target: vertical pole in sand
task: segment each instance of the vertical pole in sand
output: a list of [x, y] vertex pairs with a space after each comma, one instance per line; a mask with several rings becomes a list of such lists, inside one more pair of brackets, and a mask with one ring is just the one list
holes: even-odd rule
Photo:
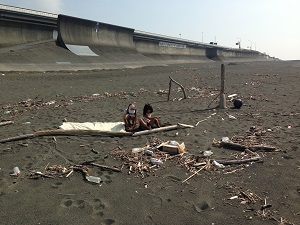
[[223, 63], [221, 66], [221, 82], [220, 97], [219, 108], [224, 109], [226, 108], [226, 103], [225, 96], [224, 91], [225, 93], [225, 67]]
[[170, 95], [171, 89], [172, 81], [170, 78], [169, 85], [168, 98], [168, 102], [170, 98]]

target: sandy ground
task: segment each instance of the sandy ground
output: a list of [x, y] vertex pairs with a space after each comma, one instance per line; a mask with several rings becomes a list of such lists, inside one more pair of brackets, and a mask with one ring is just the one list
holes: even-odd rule
[[[300, 224], [300, 159], [300, 96], [299, 80], [300, 72], [300, 61], [285, 62], [233, 63], [226, 65], [226, 95], [236, 94], [245, 102], [241, 110], [233, 109], [231, 101], [227, 101], [227, 109], [213, 109], [218, 103], [218, 99], [212, 103], [220, 89], [220, 63], [176, 65], [165, 67], [151, 67], [135, 69], [95, 71], [30, 73], [5, 72], [0, 74], [1, 106], [1, 120], [13, 120], [14, 124], [0, 127], [1, 138], [5, 138], [47, 129], [56, 129], [64, 120], [76, 122], [121, 121], [124, 108], [132, 101], [137, 103], [140, 116], [144, 103], [151, 103], [154, 108], [154, 115], [159, 115], [162, 125], [182, 123], [194, 125], [214, 113], [215, 115], [202, 122], [196, 128], [158, 133], [149, 136], [119, 138], [87, 136], [72, 136], [42, 137], [0, 144], [0, 216], [2, 224], [216, 224]], [[188, 153], [201, 156], [203, 151], [212, 150], [214, 159], [232, 159], [241, 152], [219, 148], [212, 145], [213, 140], [240, 135], [249, 130], [253, 126], [260, 127], [267, 132], [264, 138], [264, 143], [275, 147], [279, 150], [275, 152], [257, 152], [263, 159], [263, 163], [251, 163], [241, 166], [228, 166], [224, 169], [205, 169], [182, 185], [183, 180], [192, 174], [171, 160], [143, 179], [135, 174], [128, 175], [128, 168], [124, 167], [123, 172], [119, 173], [92, 168], [90, 173], [103, 179], [100, 185], [86, 182], [78, 171], [67, 178], [28, 179], [27, 175], [32, 170], [43, 171], [47, 165], [68, 165], [81, 163], [88, 160], [96, 160], [97, 163], [109, 166], [120, 166], [123, 162], [114, 158], [109, 151], [118, 148], [129, 151], [136, 147], [143, 147], [151, 136], [163, 140], [174, 140], [185, 143]], [[174, 84], [172, 88], [171, 101], [166, 101], [170, 75], [187, 89], [188, 99], [178, 101], [183, 95]], [[21, 169], [20, 177], [13, 177], [9, 175], [15, 165]], [[245, 196], [241, 192], [249, 193], [253, 198], [251, 203]], [[272, 206], [263, 211], [264, 200]], [[229, 119], [230, 114], [238, 119]], [[234, 196], [239, 196], [234, 199], [228, 199]], [[92, 149], [100, 153], [95, 154]]]

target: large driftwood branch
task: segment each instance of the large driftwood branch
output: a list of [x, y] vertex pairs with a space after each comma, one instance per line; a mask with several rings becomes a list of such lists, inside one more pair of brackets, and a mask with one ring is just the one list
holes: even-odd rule
[[11, 121], [2, 121], [4, 122], [0, 122], [0, 126], [4, 126], [7, 125], [12, 124], [15, 122]]
[[74, 136], [83, 135], [98, 136], [115, 137], [132, 136], [132, 133], [126, 132], [109, 132], [105, 131], [89, 130], [42, 130], [44, 131], [39, 131], [32, 134], [26, 134], [18, 136], [2, 139], [1, 138], [0, 143], [4, 143], [8, 142], [15, 141], [32, 138], [36, 137], [49, 136]]
[[136, 132], [131, 136], [137, 136], [144, 135], [148, 134], [155, 133], [163, 131], [167, 131], [179, 129], [186, 128], [192, 128], [195, 126], [183, 124], [178, 123], [177, 125], [173, 125], [164, 127], [157, 128], [149, 130], [139, 131], [140, 132]]
[[174, 78], [169, 77], [170, 79], [169, 85], [168, 100], [169, 101], [170, 94], [171, 90], [171, 82], [173, 82], [179, 86], [182, 90], [183, 91], [184, 99], [188, 98], [187, 97], [185, 89], [183, 86], [184, 85], [182, 85], [178, 82], [173, 79]]

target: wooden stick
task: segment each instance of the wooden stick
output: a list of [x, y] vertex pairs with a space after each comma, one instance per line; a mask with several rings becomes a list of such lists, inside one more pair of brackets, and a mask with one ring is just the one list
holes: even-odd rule
[[24, 139], [33, 138], [34, 136], [34, 134], [24, 134], [26, 135], [22, 135], [8, 138], [2, 139], [1, 138], [0, 143], [4, 143], [7, 142], [20, 140]]
[[187, 181], [197, 174], [201, 171], [206, 167], [206, 165], [202, 167], [193, 174], [187, 178], [183, 181], [181, 182], [183, 183]]
[[7, 125], [12, 124], [15, 122], [11, 121], [2, 121], [4, 122], [0, 122], [0, 126], [4, 126]]
[[120, 137], [127, 136], [132, 136], [132, 132], [113, 132], [94, 130], [62, 130], [56, 129], [58, 130], [44, 130], [36, 132], [32, 134], [26, 134], [14, 137], [7, 138], [3, 139], [0, 140], [0, 143], [11, 142], [9, 141], [14, 141], [31, 138], [45, 136], [52, 136], [56, 135], [67, 136], [84, 135], [99, 136]]
[[271, 146], [255, 145], [254, 146], [250, 146], [249, 149], [252, 151], [265, 151], [267, 152], [276, 151], [276, 148], [272, 146]]
[[250, 149], [250, 150], [255, 152], [256, 151], [268, 151], [266, 152], [276, 151], [276, 148], [272, 146], [256, 145], [247, 147], [247, 146], [232, 142], [225, 142], [221, 141], [220, 143], [220, 147], [222, 147], [228, 149], [236, 150], [241, 151], [245, 151], [246, 149]]
[[149, 130], [140, 131], [136, 132], [133, 134], [131, 135], [133, 136], [137, 136], [144, 135], [148, 134], [155, 133], [159, 132], [164, 131], [174, 130], [184, 128], [190, 128], [195, 127], [191, 125], [181, 124], [178, 123], [177, 125], [173, 125], [164, 127], [157, 128]]
[[86, 164], [83, 165], [90, 165], [98, 167], [102, 169], [111, 170], [117, 172], [121, 172], [121, 170], [117, 168], [107, 166], [98, 164], [97, 163], [89, 162]]
[[221, 84], [220, 95], [220, 99], [219, 108], [221, 109], [225, 109], [226, 107], [226, 103], [225, 96], [224, 91], [225, 93], [225, 67], [223, 63], [221, 66]]
[[215, 160], [219, 163], [225, 165], [241, 164], [242, 164], [255, 161], [259, 161], [263, 158], [259, 157], [255, 157], [247, 159], [235, 160]]
[[238, 144], [239, 143], [229, 142], [225, 142], [221, 141], [220, 143], [220, 147], [222, 147], [228, 149], [236, 150], [241, 151], [246, 151], [244, 150], [248, 148], [244, 145]]
[[172, 80], [170, 80], [169, 85], [168, 98], [168, 102], [170, 98], [171, 87], [172, 83]]

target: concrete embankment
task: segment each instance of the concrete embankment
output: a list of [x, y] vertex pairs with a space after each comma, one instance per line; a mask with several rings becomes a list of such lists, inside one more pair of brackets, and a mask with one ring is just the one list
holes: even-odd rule
[[267, 60], [268, 57], [258, 52], [254, 51], [234, 49], [197, 42], [136, 31], [134, 29], [63, 15], [57, 15], [51, 14], [45, 15], [34, 11], [26, 13], [0, 7], [0, 62], [0, 71], [7, 71], [11, 70], [18, 71], [80, 70], [103, 69], [132, 68], [147, 66], [161, 66], [174, 63], [198, 63], [218, 61], [254, 61]]

